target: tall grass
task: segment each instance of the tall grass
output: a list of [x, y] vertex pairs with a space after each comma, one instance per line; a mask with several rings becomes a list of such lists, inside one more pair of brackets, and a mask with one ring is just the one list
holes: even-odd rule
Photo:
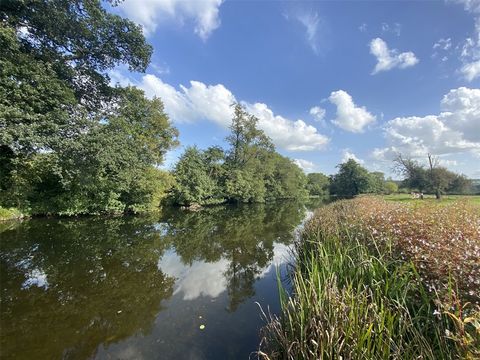
[[[425, 282], [425, 277], [418, 272], [414, 261], [403, 254], [399, 256], [399, 247], [393, 236], [387, 236], [388, 232], [376, 230], [369, 221], [370, 231], [364, 222], [370, 219], [374, 208], [385, 213], [384, 205], [370, 199], [369, 210], [363, 209], [366, 200], [343, 201], [328, 206], [319, 211], [307, 225], [301, 241], [296, 245], [296, 265], [291, 275], [292, 287], [290, 295], [279, 282], [282, 311], [280, 317], [270, 317], [270, 323], [265, 329], [259, 355], [266, 359], [452, 359], [456, 358], [475, 359], [480, 357], [480, 313], [478, 307], [462, 301], [456, 294], [452, 277], [448, 290], [438, 297], [432, 284]], [[369, 213], [368, 217], [359, 220], [355, 212]]]

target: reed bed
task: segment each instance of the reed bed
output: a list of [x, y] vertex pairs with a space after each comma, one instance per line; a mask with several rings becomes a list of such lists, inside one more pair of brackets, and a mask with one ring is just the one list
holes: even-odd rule
[[480, 359], [480, 317], [478, 285], [479, 274], [480, 220], [479, 209], [463, 202], [441, 206], [388, 203], [377, 198], [367, 197], [337, 202], [318, 210], [312, 219], [306, 224], [301, 241], [296, 246], [296, 263], [291, 275], [291, 289], [288, 293], [279, 280], [282, 314], [278, 317], [270, 316], [258, 354], [265, 359]]

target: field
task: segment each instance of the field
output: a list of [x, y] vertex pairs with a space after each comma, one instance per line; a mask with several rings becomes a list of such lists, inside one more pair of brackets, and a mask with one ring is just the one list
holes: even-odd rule
[[444, 195], [440, 201], [437, 200], [434, 195], [425, 195], [423, 200], [417, 199], [413, 199], [410, 194], [393, 194], [389, 195], [385, 195], [381, 197], [388, 201], [411, 202], [419, 202], [424, 201], [424, 202], [447, 203], [451, 203], [459, 200], [462, 201], [467, 201], [474, 204], [480, 205], [480, 195]]
[[318, 210], [305, 227], [302, 239], [296, 246], [296, 265], [290, 275], [291, 291], [285, 290], [283, 284], [279, 284], [283, 312], [279, 317], [270, 317], [270, 322], [265, 331], [259, 354], [267, 359], [479, 359], [480, 355], [480, 209], [473, 201], [460, 199], [437, 202], [431, 201], [386, 201], [378, 197], [365, 196], [350, 200], [338, 201]]

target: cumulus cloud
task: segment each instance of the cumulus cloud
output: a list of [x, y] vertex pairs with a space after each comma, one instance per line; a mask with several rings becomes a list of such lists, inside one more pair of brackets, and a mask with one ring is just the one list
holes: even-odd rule
[[329, 141], [327, 137], [319, 133], [315, 127], [307, 124], [301, 119], [294, 121], [290, 120], [279, 115], [275, 115], [272, 110], [265, 104], [261, 103], [248, 104], [250, 103], [243, 103], [248, 111], [259, 118], [259, 126], [274, 142], [278, 146], [287, 150], [294, 151], [310, 151], [324, 148]]
[[414, 157], [424, 157], [428, 152], [437, 155], [444, 155], [469, 152], [473, 154], [480, 154], [480, 89], [472, 89], [464, 87], [451, 90], [444, 96], [440, 103], [441, 112], [436, 115], [401, 117], [393, 119], [387, 122], [384, 131], [389, 147], [373, 150], [373, 157], [377, 159], [392, 159], [398, 152]]
[[120, 11], [124, 13], [127, 17], [143, 26], [145, 33], [149, 34], [153, 33], [161, 22], [167, 19], [172, 19], [182, 24], [191, 21], [194, 23], [194, 32], [205, 41], [213, 31], [220, 26], [219, 9], [224, 0], [210, 0], [194, 1], [172, 0], [126, 0], [119, 5]]
[[358, 133], [363, 132], [365, 127], [376, 120], [376, 116], [372, 115], [365, 107], [360, 107], [356, 106], [351, 96], [345, 91], [339, 90], [331, 93], [329, 100], [332, 104], [335, 104], [337, 108], [336, 117], [332, 122], [337, 126], [345, 130]]
[[364, 160], [361, 159], [356, 156], [349, 148], [343, 150], [343, 154], [342, 161], [340, 162], [344, 163], [351, 159], [362, 165], [364, 164]]
[[377, 60], [377, 64], [372, 72], [372, 75], [376, 74], [380, 72], [390, 70], [394, 68], [398, 68], [402, 69], [413, 66], [419, 62], [414, 53], [409, 51], [401, 53], [396, 49], [389, 49], [385, 41], [380, 38], [374, 38], [370, 43], [370, 53], [375, 56]]
[[[221, 84], [213, 85], [207, 85], [198, 81], [190, 81], [189, 87], [181, 85], [178, 89], [164, 82], [158, 77], [148, 73], [137, 86], [143, 89], [148, 97], [158, 96], [164, 102], [165, 110], [173, 121], [178, 123], [205, 120], [214, 122], [223, 127], [229, 127], [233, 114], [232, 104], [237, 101], [231, 91]], [[277, 146], [290, 151], [306, 151], [322, 149], [329, 141], [327, 137], [319, 133], [315, 127], [307, 124], [302, 120], [291, 120], [275, 113], [265, 103], [257, 103], [241, 102], [247, 110], [259, 118], [258, 126], [270, 137]]]
[[294, 163], [301, 168], [304, 172], [309, 173], [314, 171], [316, 167], [316, 166], [313, 162], [303, 159], [294, 159]]

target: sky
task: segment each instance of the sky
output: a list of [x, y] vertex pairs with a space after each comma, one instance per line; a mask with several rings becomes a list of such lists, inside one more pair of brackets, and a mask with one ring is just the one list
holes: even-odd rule
[[352, 157], [371, 171], [383, 171], [388, 176], [399, 178], [392, 171], [392, 161], [398, 152], [426, 163], [428, 153], [435, 155], [443, 166], [473, 178], [480, 178], [480, 0], [418, 1], [352, 1], [126, 0], [118, 6], [108, 9], [141, 25], [147, 40], [155, 48], [146, 73], [132, 73], [121, 67], [109, 72], [113, 83], [136, 86], [144, 90], [147, 96], [161, 98], [172, 122], [179, 129], [181, 146], [167, 154], [165, 166], [170, 169], [187, 146], [196, 145], [202, 149], [215, 144], [224, 146], [232, 116], [232, 103], [239, 102], [259, 119], [258, 125], [273, 141], [280, 153], [291, 158], [306, 172], [336, 173], [338, 164]]

